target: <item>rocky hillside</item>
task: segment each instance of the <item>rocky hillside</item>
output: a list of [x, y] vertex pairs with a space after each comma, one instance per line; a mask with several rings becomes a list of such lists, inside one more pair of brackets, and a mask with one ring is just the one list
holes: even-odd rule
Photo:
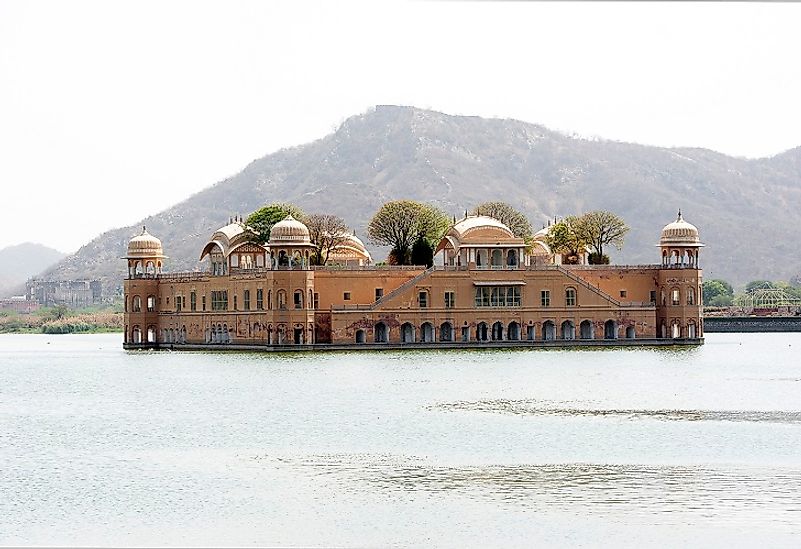
[[525, 211], [537, 229], [550, 218], [595, 209], [610, 209], [623, 217], [632, 228], [623, 251], [611, 253], [615, 263], [652, 263], [658, 261], [657, 243], [661, 226], [673, 220], [679, 207], [687, 220], [699, 226], [706, 247], [702, 264], [708, 277], [725, 278], [737, 284], [756, 278], [789, 279], [801, 273], [801, 258], [793, 244], [801, 219], [801, 147], [767, 159], [746, 160], [702, 149], [662, 148], [619, 142], [573, 138], [527, 122], [449, 115], [410, 107], [381, 106], [346, 120], [336, 132], [317, 141], [271, 154], [252, 162], [244, 170], [135, 225], [104, 233], [58, 264], [53, 271], [59, 277], [102, 277], [109, 287], [118, 286], [123, 275], [126, 241], [144, 225], [163, 240], [170, 270], [194, 269], [205, 239], [234, 214], [246, 215], [269, 201], [289, 201], [310, 212], [330, 212], [341, 216], [363, 236], [368, 219], [383, 202], [401, 197], [428, 201], [455, 215], [485, 200], [504, 200]]
[[25, 243], [0, 249], [0, 298], [12, 295], [20, 295], [24, 293], [26, 280], [52, 266], [66, 256], [62, 252], [39, 244], [29, 243]]

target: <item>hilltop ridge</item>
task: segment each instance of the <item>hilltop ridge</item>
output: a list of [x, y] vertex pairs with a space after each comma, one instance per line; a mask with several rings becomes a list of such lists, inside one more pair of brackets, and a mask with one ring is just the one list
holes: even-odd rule
[[622, 216], [632, 228], [622, 252], [611, 250], [614, 263], [657, 263], [655, 246], [662, 226], [673, 220], [679, 207], [687, 220], [697, 225], [706, 244], [701, 264], [707, 278], [725, 278], [736, 284], [755, 278], [789, 279], [801, 273], [801, 259], [795, 251], [794, 233], [801, 220], [801, 147], [765, 159], [743, 159], [699, 148], [665, 148], [600, 139], [575, 138], [525, 121], [449, 115], [413, 107], [384, 105], [347, 119], [332, 133], [310, 143], [280, 150], [251, 162], [243, 170], [135, 224], [103, 233], [54, 267], [48, 274], [61, 278], [102, 278], [107, 288], [117, 288], [125, 272], [122, 260], [128, 239], [144, 224], [163, 241], [170, 270], [194, 269], [205, 240], [234, 213], [247, 214], [266, 203], [276, 201], [293, 202], [308, 212], [329, 212], [343, 217], [363, 237], [368, 219], [384, 201], [405, 198], [427, 201], [456, 216], [486, 199], [507, 201], [525, 212], [537, 229], [554, 217], [596, 209], [609, 209]]

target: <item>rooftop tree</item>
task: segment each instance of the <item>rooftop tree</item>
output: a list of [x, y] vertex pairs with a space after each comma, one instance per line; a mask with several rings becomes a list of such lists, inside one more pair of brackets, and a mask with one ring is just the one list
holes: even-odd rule
[[548, 245], [552, 252], [564, 255], [567, 263], [572, 264], [578, 263], [580, 256], [586, 249], [588, 245], [583, 227], [581, 227], [581, 218], [574, 216], [568, 216], [551, 226], [545, 238]]
[[524, 214], [505, 202], [484, 202], [475, 207], [472, 212], [473, 215], [485, 215], [493, 218], [508, 226], [516, 237], [527, 239], [533, 234], [533, 230], [529, 221]]
[[622, 248], [625, 236], [630, 229], [618, 215], [608, 211], [591, 211], [581, 216], [576, 226], [581, 240], [585, 242], [592, 250], [590, 257], [590, 263], [609, 263], [608, 257], [604, 253], [604, 246], [614, 245], [618, 250]]
[[369, 222], [367, 231], [369, 239], [376, 244], [390, 246], [389, 262], [396, 264], [410, 264], [412, 258], [411, 250], [414, 243], [419, 240], [417, 259], [424, 255], [419, 248], [424, 243], [430, 248], [432, 257], [434, 247], [439, 241], [449, 225], [450, 221], [444, 213], [436, 207], [419, 202], [408, 200], [396, 200], [384, 204], [374, 215]]
[[312, 263], [316, 265], [325, 265], [332, 250], [337, 246], [342, 244], [348, 240], [348, 228], [343, 218], [334, 215], [326, 214], [310, 214], [305, 219], [305, 223], [309, 230], [311, 242], [315, 245], [316, 250], [312, 259]]
[[301, 209], [289, 203], [279, 203], [275, 202], [267, 205], [250, 214], [246, 220], [246, 224], [258, 232], [258, 241], [264, 245], [269, 239], [272, 226], [290, 215], [299, 220], [304, 220], [305, 215]]

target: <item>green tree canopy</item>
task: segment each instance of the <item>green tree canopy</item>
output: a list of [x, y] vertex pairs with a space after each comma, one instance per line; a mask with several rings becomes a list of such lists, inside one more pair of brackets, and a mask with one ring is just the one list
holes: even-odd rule
[[411, 264], [411, 247], [415, 241], [422, 238], [432, 247], [436, 246], [451, 222], [441, 210], [433, 206], [419, 202], [408, 200], [398, 200], [385, 203], [371, 219], [368, 225], [368, 236], [372, 242], [381, 245], [391, 246], [390, 262], [401, 264]]
[[286, 203], [271, 203], [257, 210], [249, 215], [245, 223], [258, 232], [258, 241], [264, 245], [269, 239], [272, 226], [290, 215], [299, 220], [304, 221], [305, 215], [302, 210], [296, 206]]
[[568, 257], [568, 262], [577, 262], [580, 254], [586, 249], [587, 243], [584, 239], [582, 230], [580, 226], [581, 222], [580, 218], [573, 216], [568, 216], [551, 226], [545, 238], [545, 240], [552, 252], [562, 254]]
[[309, 230], [311, 242], [315, 245], [316, 250], [312, 259], [312, 263], [316, 265], [325, 265], [332, 250], [337, 246], [345, 242], [348, 237], [348, 228], [344, 220], [340, 217], [328, 214], [311, 214], [306, 217], [304, 221]]
[[718, 279], [703, 281], [702, 290], [703, 303], [707, 305], [716, 306], [728, 306], [732, 304], [734, 293], [732, 286], [727, 281]]
[[533, 234], [533, 230], [529, 221], [524, 214], [505, 202], [484, 202], [475, 207], [472, 212], [473, 215], [485, 215], [496, 219], [510, 228], [516, 237], [527, 239]]

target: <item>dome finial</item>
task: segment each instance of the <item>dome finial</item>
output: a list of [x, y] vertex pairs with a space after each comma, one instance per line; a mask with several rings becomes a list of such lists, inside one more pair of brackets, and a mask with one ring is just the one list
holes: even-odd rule
[[144, 226], [143, 224], [143, 229], [141, 234], [143, 235], [147, 233], [146, 228], [145, 224]]
[[677, 217], [677, 221], [681, 221], [683, 220], [682, 217], [681, 208], [679, 208]]

